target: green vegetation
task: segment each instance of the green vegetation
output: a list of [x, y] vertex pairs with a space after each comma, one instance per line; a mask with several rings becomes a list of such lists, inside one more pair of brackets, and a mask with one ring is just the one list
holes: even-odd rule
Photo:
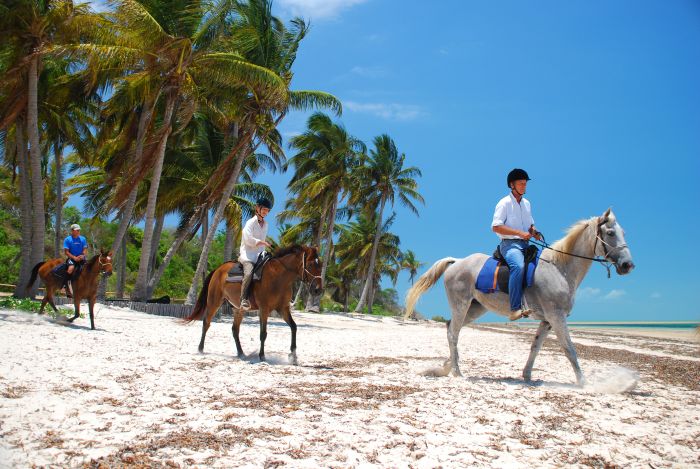
[[[105, 287], [116, 296], [140, 300], [165, 295], [194, 302], [203, 276], [222, 262], [236, 257], [242, 223], [254, 213], [254, 201], [262, 196], [275, 200], [281, 236], [272, 245], [306, 244], [320, 247], [327, 295], [322, 299], [303, 295], [297, 300], [311, 310], [366, 310], [372, 314], [395, 315], [401, 312], [395, 290], [380, 288], [384, 278], [396, 284], [400, 271], [407, 270], [412, 281], [421, 265], [411, 250], [402, 252], [399, 236], [390, 230], [396, 214], [391, 212], [396, 202], [417, 214], [417, 205], [424, 202], [418, 191], [419, 169], [411, 166], [388, 134], [374, 138], [371, 149], [336, 121], [343, 109], [339, 99], [321, 90], [297, 90], [293, 88], [294, 65], [309, 28], [300, 17], [286, 22], [272, 15], [272, 0], [215, 1], [114, 0], [102, 14], [68, 0], [12, 0], [0, 9], [0, 216], [0, 283], [13, 284], [16, 297], [33, 297], [35, 291], [26, 287], [32, 267], [42, 260], [62, 255], [62, 243], [72, 223], [80, 223], [93, 255], [99, 247], [114, 251], [114, 274]], [[294, 110], [313, 111], [305, 132], [289, 141], [292, 155], [288, 162], [278, 125]], [[255, 179], [264, 172], [291, 171], [288, 194], [276, 194]], [[69, 196], [81, 196], [83, 207], [65, 206]], [[176, 228], [163, 227], [166, 216], [179, 220]]]

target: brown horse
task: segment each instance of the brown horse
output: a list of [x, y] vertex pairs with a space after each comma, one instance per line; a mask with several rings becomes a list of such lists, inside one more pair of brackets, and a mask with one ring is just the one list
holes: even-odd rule
[[[260, 330], [260, 345], [259, 356], [261, 361], [265, 360], [264, 346], [267, 335], [267, 322], [270, 312], [276, 310], [291, 328], [292, 337], [289, 358], [291, 363], [297, 364], [296, 349], [296, 333], [297, 327], [291, 315], [290, 302], [292, 295], [292, 284], [298, 277], [307, 284], [313, 294], [318, 295], [322, 291], [321, 264], [317, 249], [312, 247], [295, 245], [276, 252], [264, 267], [261, 280], [253, 283], [250, 296], [251, 308], [259, 310]], [[198, 349], [203, 352], [206, 333], [215, 314], [226, 299], [234, 309], [234, 316], [232, 331], [239, 359], [245, 357], [239, 338], [239, 332], [244, 312], [240, 310], [240, 293], [241, 283], [226, 283], [227, 274], [234, 264], [233, 260], [223, 264], [209, 274], [205, 281], [194, 309], [190, 316], [184, 320], [188, 322], [202, 318], [203, 322], [201, 339]]]
[[[112, 253], [101, 250], [100, 254], [93, 257], [84, 266], [77, 280], [72, 282], [73, 296], [75, 315], [67, 320], [71, 322], [78, 318], [80, 313], [80, 301], [84, 298], [88, 299], [91, 329], [95, 330], [94, 317], [94, 306], [96, 299], [99, 276], [100, 272], [107, 276], [112, 275]], [[60, 258], [55, 258], [35, 265], [31, 273], [31, 277], [27, 287], [30, 288], [34, 283], [38, 274], [45, 285], [46, 291], [38, 314], [42, 314], [47, 303], [57, 312], [53, 299], [54, 292], [62, 287], [63, 280], [53, 275], [52, 271], [65, 261]]]

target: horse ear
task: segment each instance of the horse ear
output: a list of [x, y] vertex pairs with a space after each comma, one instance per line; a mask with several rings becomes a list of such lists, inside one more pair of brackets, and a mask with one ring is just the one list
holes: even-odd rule
[[607, 223], [611, 212], [611, 207], [609, 207], [604, 214], [601, 217], [600, 216], [598, 221], [600, 226], [601, 225]]

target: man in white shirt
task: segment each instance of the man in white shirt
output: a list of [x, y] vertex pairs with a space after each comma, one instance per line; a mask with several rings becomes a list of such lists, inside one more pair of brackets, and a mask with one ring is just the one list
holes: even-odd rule
[[252, 278], [253, 267], [260, 253], [264, 251], [266, 247], [270, 247], [270, 245], [266, 240], [269, 224], [264, 220], [272, 208], [272, 204], [267, 198], [261, 198], [257, 200], [255, 208], [255, 215], [244, 224], [242, 232], [239, 260], [243, 267], [244, 273], [241, 288], [241, 301], [240, 306], [242, 310], [246, 310], [250, 308], [250, 304], [248, 298], [249, 292], [249, 288]]
[[511, 191], [509, 195], [500, 200], [495, 209], [492, 224], [492, 229], [502, 239], [499, 248], [502, 255], [509, 267], [510, 273], [508, 288], [509, 288], [510, 304], [511, 313], [508, 319], [517, 320], [524, 316], [527, 317], [532, 311], [522, 307], [523, 276], [525, 276], [524, 255], [529, 243], [529, 239], [534, 236], [537, 240], [541, 238], [535, 227], [531, 209], [530, 202], [523, 197], [526, 191], [527, 181], [531, 180], [524, 170], [517, 168], [508, 173], [507, 184]]

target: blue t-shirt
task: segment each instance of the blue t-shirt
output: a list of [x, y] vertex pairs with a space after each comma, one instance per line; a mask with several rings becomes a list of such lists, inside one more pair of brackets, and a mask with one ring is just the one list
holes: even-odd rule
[[75, 238], [71, 235], [64, 240], [64, 249], [69, 249], [69, 251], [72, 255], [77, 256], [82, 255], [85, 248], [88, 246], [86, 238], [82, 235]]

